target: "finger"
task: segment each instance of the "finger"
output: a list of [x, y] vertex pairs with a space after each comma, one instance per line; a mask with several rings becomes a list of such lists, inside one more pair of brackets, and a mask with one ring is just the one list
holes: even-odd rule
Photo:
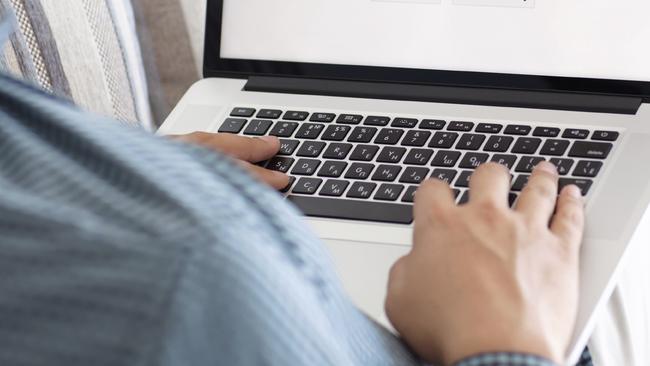
[[502, 165], [493, 162], [480, 165], [472, 175], [469, 183], [470, 191], [470, 202], [482, 202], [487, 201], [495, 203], [499, 206], [508, 207], [508, 195], [510, 188], [510, 174], [508, 169]]
[[416, 192], [414, 203], [414, 220], [424, 222], [432, 217], [438, 216], [447, 211], [455, 209], [455, 199], [452, 191], [448, 184], [443, 181], [436, 179], [429, 179], [422, 183]]
[[574, 185], [568, 185], [562, 191], [558, 199], [556, 212], [552, 220], [550, 229], [554, 234], [562, 239], [566, 243], [577, 250], [581, 243], [584, 230], [584, 202], [579, 188]]
[[241, 162], [242, 166], [247, 170], [255, 177], [259, 180], [265, 183], [278, 190], [284, 189], [289, 183], [289, 176], [283, 173], [266, 169], [256, 165], [245, 162]]
[[224, 133], [216, 133], [198, 132], [191, 134], [177, 137], [183, 140], [196, 143], [221, 152], [234, 158], [254, 163], [268, 159], [277, 154], [280, 148], [279, 138], [272, 136], [257, 137], [253, 138]]
[[515, 210], [525, 215], [530, 222], [541, 224], [547, 226], [556, 206], [558, 187], [558, 175], [555, 165], [545, 161], [540, 163], [535, 167], [531, 176], [527, 184], [523, 190], [517, 202]]
[[406, 283], [405, 273], [404, 275], [407, 258], [407, 256], [402, 256], [390, 267], [385, 304], [385, 308], [387, 315], [389, 318], [393, 315], [395, 308], [394, 304], [397, 297], [398, 299]]

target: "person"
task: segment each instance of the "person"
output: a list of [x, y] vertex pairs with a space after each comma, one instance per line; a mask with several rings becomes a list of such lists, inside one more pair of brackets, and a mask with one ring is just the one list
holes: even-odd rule
[[472, 176], [470, 202], [456, 207], [449, 186], [433, 179], [422, 184], [415, 197], [413, 249], [392, 267], [385, 308], [399, 338], [367, 317], [350, 302], [337, 278], [324, 246], [301, 222], [299, 215], [273, 188], [285, 186], [288, 178], [253, 165], [276, 154], [280, 145], [277, 139], [198, 133], [172, 138], [156, 137], [83, 112], [66, 103], [8, 77], [0, 76], [0, 321], [0, 365], [20, 365], [408, 365], [430, 363], [465, 365], [550, 365], [563, 363], [577, 312], [578, 254], [583, 228], [583, 204], [578, 188], [569, 185], [557, 196], [558, 177], [552, 164], [539, 164], [514, 209], [508, 208], [509, 173], [500, 165], [484, 164]]

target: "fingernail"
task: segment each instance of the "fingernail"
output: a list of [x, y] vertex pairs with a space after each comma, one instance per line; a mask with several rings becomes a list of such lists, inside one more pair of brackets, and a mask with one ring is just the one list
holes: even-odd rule
[[567, 194], [573, 198], [580, 199], [582, 199], [582, 194], [580, 188], [575, 185], [569, 185], [565, 187], [566, 194]]
[[278, 138], [274, 136], [263, 136], [258, 138], [266, 142], [271, 144], [275, 144], [278, 140]]
[[555, 175], [557, 174], [557, 169], [555, 165], [551, 163], [546, 161], [541, 162], [535, 166], [535, 170], [540, 170]]

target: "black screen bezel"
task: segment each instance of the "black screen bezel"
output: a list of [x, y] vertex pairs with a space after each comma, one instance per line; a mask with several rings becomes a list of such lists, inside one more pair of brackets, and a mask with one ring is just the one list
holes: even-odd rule
[[220, 54], [223, 0], [208, 0], [207, 6], [204, 57], [204, 77], [247, 78], [251, 76], [274, 76], [358, 81], [391, 82], [415, 84], [457, 86], [525, 90], [549, 91], [614, 95], [640, 97], [645, 102], [650, 102], [650, 82], [604, 79], [559, 77], [550, 76], [433, 70], [347, 65], [270, 61], [263, 60], [223, 59]]

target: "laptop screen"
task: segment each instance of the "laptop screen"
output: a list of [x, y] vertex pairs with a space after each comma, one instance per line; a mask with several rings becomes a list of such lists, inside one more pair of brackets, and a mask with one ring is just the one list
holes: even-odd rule
[[223, 59], [236, 59], [438, 70], [641, 81], [650, 82], [650, 1], [646, 0], [223, 0], [220, 54]]

